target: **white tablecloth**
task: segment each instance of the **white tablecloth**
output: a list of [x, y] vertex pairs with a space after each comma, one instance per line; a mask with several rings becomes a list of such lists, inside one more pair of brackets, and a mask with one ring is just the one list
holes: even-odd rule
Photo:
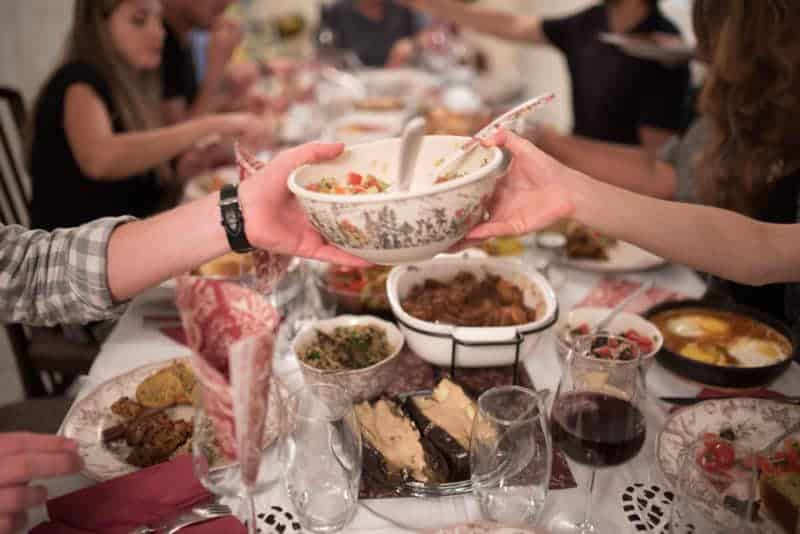
[[[166, 337], [154, 326], [146, 326], [143, 319], [172, 297], [170, 290], [161, 288], [148, 292], [134, 301], [103, 346], [80, 393], [85, 394], [94, 386], [118, 374], [149, 363], [187, 355], [188, 349]], [[397, 523], [401, 521], [408, 529], [437, 527], [481, 518], [480, 512], [472, 496], [437, 500], [394, 499], [386, 501], [371, 501], [369, 507], [392, 516], [393, 522], [387, 521], [362, 506], [347, 531], [404, 532]], [[599, 473], [595, 488], [594, 513], [616, 523], [623, 532], [635, 532], [624, 516], [620, 503], [620, 496], [625, 487], [634, 482], [653, 483], [659, 480], [654, 461], [654, 440], [668, 413], [669, 406], [655, 402], [648, 419], [648, 443], [640, 455], [626, 465]], [[536, 388], [555, 390], [560, 376], [560, 367], [555, 353], [552, 330], [544, 336], [534, 351], [525, 358]], [[699, 278], [688, 269], [677, 266], [669, 266], [658, 270], [624, 277], [639, 280], [653, 280], [658, 286], [694, 297], [702, 295], [703, 285]], [[585, 476], [580, 468], [574, 468], [580, 486], [576, 489], [550, 492], [542, 524], [547, 524], [555, 514], [567, 511], [576, 514], [582, 512], [585, 495]], [[571, 270], [567, 270], [568, 282], [557, 292], [562, 313], [572, 309], [597, 282], [602, 275]], [[699, 391], [698, 387], [674, 377], [655, 364], [648, 373], [647, 382], [649, 392], [654, 395], [693, 396]], [[45, 482], [53, 497], [93, 484], [80, 475]], [[772, 388], [786, 394], [800, 392], [800, 367], [794, 363], [791, 368]], [[264, 497], [262, 505], [288, 502], [280, 489]], [[277, 359], [280, 373], [292, 373], [292, 364], [290, 358]], [[40, 507], [31, 513], [31, 525], [46, 519], [46, 511]]]

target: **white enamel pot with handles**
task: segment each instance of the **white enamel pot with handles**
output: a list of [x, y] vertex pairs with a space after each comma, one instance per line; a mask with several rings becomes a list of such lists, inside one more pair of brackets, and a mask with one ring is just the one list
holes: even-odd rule
[[[391, 308], [404, 335], [407, 344], [419, 357], [437, 366], [447, 367], [451, 365], [455, 347], [455, 366], [460, 367], [486, 367], [510, 365], [514, 363], [519, 343], [519, 359], [524, 358], [535, 346], [543, 332], [553, 326], [558, 318], [558, 305], [554, 291], [546, 279], [532, 268], [518, 262], [484, 257], [473, 257], [448, 255], [424, 262], [397, 266], [390, 272], [387, 282], [387, 292]], [[459, 273], [467, 271], [481, 279], [488, 274], [493, 274], [513, 283], [523, 291], [525, 305], [538, 310], [536, 321], [510, 327], [462, 327], [420, 320], [405, 312], [401, 303], [413, 287], [430, 278], [447, 283]]]

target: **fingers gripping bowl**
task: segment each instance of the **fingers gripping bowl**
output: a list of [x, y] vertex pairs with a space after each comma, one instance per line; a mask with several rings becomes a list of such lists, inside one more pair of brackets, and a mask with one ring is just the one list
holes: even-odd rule
[[[446, 250], [459, 241], [488, 214], [488, 208], [497, 180], [507, 169], [510, 159], [501, 149], [480, 147], [473, 151], [448, 179], [427, 190], [413, 193], [391, 191], [399, 158], [400, 139], [394, 138], [349, 147], [335, 160], [297, 168], [288, 179], [289, 188], [297, 197], [312, 224], [328, 241], [349, 253], [374, 263], [388, 265], [426, 260]], [[445, 156], [469, 138], [454, 136], [426, 136], [423, 141], [414, 174], [434, 172]], [[345, 184], [353, 173], [365, 177], [371, 176], [388, 185], [388, 191], [347, 194], [351, 189], [342, 188], [343, 195], [310, 191], [324, 179], [333, 179]]]
[[[435, 365], [450, 366], [454, 343], [458, 342], [456, 361], [456, 367], [487, 367], [509, 365], [514, 362], [516, 352], [515, 339], [520, 341], [520, 359], [532, 350], [539, 338], [539, 334], [552, 326], [558, 318], [558, 305], [553, 289], [543, 276], [516, 262], [492, 259], [473, 259], [441, 258], [417, 264], [394, 267], [387, 282], [387, 293], [392, 310], [410, 348], [423, 359]], [[535, 318], [520, 319], [526, 322], [513, 321], [513, 326], [457, 326], [440, 322], [422, 320], [410, 314], [402, 304], [415, 288], [431, 279], [446, 285], [468, 273], [480, 281], [490, 277], [496, 277], [515, 286], [521, 291], [522, 301], [527, 308], [535, 311]], [[494, 345], [478, 345], [474, 343], [494, 343]]]

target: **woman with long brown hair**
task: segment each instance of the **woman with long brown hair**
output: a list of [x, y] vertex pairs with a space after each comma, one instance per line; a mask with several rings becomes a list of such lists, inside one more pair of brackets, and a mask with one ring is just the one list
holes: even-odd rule
[[[571, 216], [600, 231], [637, 244], [667, 258], [742, 284], [733, 294], [800, 325], [800, 292], [798, 284], [786, 284], [800, 281], [800, 149], [800, 41], [795, 34], [800, 18], [800, 4], [791, 0], [695, 0], [695, 23], [701, 54], [709, 59], [709, 68], [701, 105], [712, 136], [696, 164], [694, 175], [699, 196], [713, 207], [662, 201], [602, 183], [564, 165], [515, 135], [503, 133], [495, 142], [505, 143], [516, 156], [512, 172], [500, 187], [492, 222], [473, 230], [472, 237], [524, 232], [539, 228], [562, 216]], [[767, 289], [752, 290], [743, 286], [782, 283]]]
[[240, 114], [207, 116], [170, 127], [162, 127], [160, 116], [159, 68], [164, 35], [160, 0], [77, 0], [65, 60], [45, 85], [36, 104], [30, 155], [33, 183], [32, 226], [46, 229], [78, 225], [100, 217], [122, 215], [144, 216], [156, 211], [165, 184], [173, 178], [172, 160], [212, 134], [231, 137], [255, 134], [266, 129], [263, 123], [252, 115]]

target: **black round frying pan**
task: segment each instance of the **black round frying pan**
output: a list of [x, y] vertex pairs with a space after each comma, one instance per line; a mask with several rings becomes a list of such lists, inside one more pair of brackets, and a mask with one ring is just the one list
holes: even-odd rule
[[657, 361], [665, 368], [679, 375], [704, 384], [728, 388], [750, 388], [762, 386], [771, 382], [785, 372], [800, 352], [800, 339], [785, 323], [757, 310], [735, 304], [714, 302], [702, 300], [684, 300], [663, 303], [650, 309], [644, 314], [648, 319], [661, 312], [688, 308], [727, 311], [748, 317], [772, 327], [787, 338], [792, 346], [792, 354], [789, 358], [770, 365], [759, 367], [737, 367], [713, 365], [690, 359], [668, 349], [665, 345], [656, 356]]

